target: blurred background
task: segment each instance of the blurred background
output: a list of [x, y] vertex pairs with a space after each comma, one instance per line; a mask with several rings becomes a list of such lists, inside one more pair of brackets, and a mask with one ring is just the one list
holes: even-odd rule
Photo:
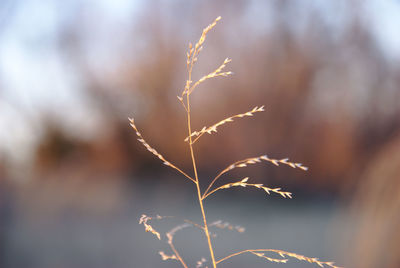
[[[0, 5], [0, 267], [22, 268], [153, 267], [179, 267], [175, 261], [162, 261], [157, 251], [169, 252], [168, 245], [145, 232], [138, 220], [141, 214], [176, 216], [154, 225], [161, 231], [167, 231], [184, 219], [202, 222], [193, 185], [178, 173], [164, 165], [141, 145], [129, 125], [128, 117], [133, 117], [146, 140], [169, 160], [191, 174], [190, 157], [186, 143], [185, 112], [176, 98], [185, 85], [187, 44], [198, 40], [202, 29], [218, 16], [223, 18], [209, 35], [194, 73], [195, 80], [214, 69], [227, 57], [233, 60], [227, 69], [234, 72], [233, 77], [208, 80], [192, 94], [194, 129], [200, 129], [234, 114], [246, 112], [256, 106], [266, 105], [266, 112], [220, 127], [217, 134], [203, 136], [195, 146], [203, 189], [218, 172], [235, 161], [265, 154], [278, 159], [287, 157], [310, 168], [308, 172], [264, 163], [232, 172], [221, 178], [219, 185], [250, 175], [251, 182], [282, 188], [293, 193], [294, 199], [287, 200], [252, 189], [228, 189], [210, 197], [205, 203], [209, 221], [221, 220], [246, 227], [244, 234], [220, 230], [214, 240], [218, 257], [247, 248], [276, 248], [326, 260], [348, 267], [400, 267], [400, 128], [400, 0], [333, 1], [313, 0], [228, 1], [162, 0], [156, 1], [112, 0], [1, 0]], [[202, 257], [209, 258], [204, 237], [195, 229], [185, 229], [176, 235], [175, 244], [191, 268]], [[268, 263], [255, 256], [242, 255], [224, 263], [220, 267], [316, 267], [293, 260], [286, 265]]]

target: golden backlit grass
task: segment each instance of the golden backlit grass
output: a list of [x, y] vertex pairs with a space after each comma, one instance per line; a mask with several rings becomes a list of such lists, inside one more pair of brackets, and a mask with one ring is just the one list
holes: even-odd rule
[[[273, 263], [286, 263], [291, 258], [316, 264], [321, 267], [326, 267], [339, 268], [331, 262], [325, 262], [315, 258], [310, 258], [302, 255], [281, 250], [271, 249], [250, 249], [237, 252], [221, 258], [216, 258], [214, 247], [211, 238], [215, 236], [209, 229], [213, 227], [221, 229], [225, 229], [234, 230], [238, 232], [244, 232], [244, 228], [219, 221], [208, 224], [205, 212], [204, 202], [207, 197], [221, 190], [236, 187], [249, 187], [263, 190], [268, 195], [273, 193], [284, 198], [292, 198], [292, 193], [283, 190], [279, 187], [272, 188], [256, 183], [248, 183], [249, 177], [247, 177], [238, 181], [230, 182], [218, 187], [213, 187], [215, 183], [222, 175], [227, 173], [236, 168], [242, 168], [254, 164], [265, 162], [271, 163], [276, 166], [284, 165], [305, 171], [309, 169], [300, 163], [295, 162], [291, 162], [288, 158], [278, 159], [271, 158], [266, 155], [250, 158], [238, 161], [230, 165], [218, 173], [213, 179], [205, 191], [201, 191], [194, 149], [194, 144], [205, 134], [212, 134], [217, 132], [217, 128], [229, 122], [233, 122], [235, 118], [251, 117], [256, 113], [264, 111], [264, 106], [259, 107], [257, 106], [248, 112], [237, 114], [222, 120], [215, 124], [209, 127], [204, 127], [198, 131], [192, 131], [190, 97], [196, 88], [209, 79], [217, 77], [226, 77], [233, 73], [229, 71], [224, 71], [226, 66], [231, 60], [226, 58], [220, 66], [210, 73], [205, 75], [195, 82], [192, 81], [192, 74], [193, 68], [203, 47], [208, 32], [214, 28], [221, 17], [219, 17], [204, 29], [200, 38], [193, 47], [190, 42], [186, 60], [187, 70], [187, 80], [181, 94], [177, 98], [186, 111], [188, 132], [186, 140], [190, 150], [190, 154], [194, 175], [190, 176], [176, 165], [168, 161], [156, 150], [148, 144], [142, 136], [135, 124], [134, 119], [130, 119], [130, 124], [135, 131], [139, 141], [145, 148], [157, 157], [166, 165], [176, 170], [193, 183], [196, 188], [200, 211], [202, 215], [203, 223], [199, 224], [185, 219], [184, 223], [175, 227], [165, 234], [167, 243], [173, 253], [167, 254], [162, 251], [158, 252], [163, 260], [169, 260], [178, 261], [183, 267], [187, 268], [188, 266], [176, 248], [173, 242], [174, 236], [178, 231], [188, 227], [194, 227], [201, 230], [206, 237], [210, 255], [210, 264], [215, 268], [224, 261], [238, 255], [249, 253]], [[161, 240], [161, 234], [152, 227], [149, 222], [152, 220], [161, 220], [167, 217], [162, 216], [150, 217], [146, 215], [141, 216], [139, 223], [144, 225], [146, 232], [150, 232]], [[196, 263], [196, 267], [201, 267], [206, 263], [206, 259], [202, 258]], [[279, 258], [266, 255], [266, 254], [279, 254]]]

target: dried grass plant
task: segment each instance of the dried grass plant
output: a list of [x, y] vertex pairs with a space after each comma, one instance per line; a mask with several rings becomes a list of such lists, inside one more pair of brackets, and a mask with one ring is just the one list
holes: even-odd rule
[[[224, 169], [212, 180], [205, 191], [201, 191], [194, 148], [194, 144], [205, 134], [213, 134], [221, 126], [232, 121], [237, 118], [250, 117], [256, 113], [264, 111], [264, 106], [256, 107], [245, 113], [237, 114], [222, 120], [211, 126], [205, 127], [198, 131], [192, 131], [190, 98], [192, 94], [200, 84], [211, 78], [228, 76], [233, 73], [229, 71], [225, 71], [225, 67], [231, 60], [227, 58], [221, 65], [212, 72], [202, 77], [196, 82], [192, 82], [192, 72], [199, 55], [203, 48], [208, 32], [214, 28], [221, 17], [218, 18], [204, 29], [200, 38], [195, 45], [189, 44], [189, 48], [187, 52], [187, 78], [185, 86], [182, 92], [177, 98], [186, 111], [188, 135], [184, 141], [189, 146], [194, 176], [191, 176], [170, 162], [146, 142], [139, 131], [135, 123], [134, 119], [130, 118], [130, 124], [135, 131], [139, 141], [143, 144], [145, 148], [161, 160], [166, 165], [176, 170], [189, 180], [196, 187], [197, 193], [197, 197], [202, 215], [203, 223], [199, 224], [187, 220], [166, 233], [166, 241], [173, 253], [167, 254], [162, 251], [158, 252], [163, 260], [170, 260], [177, 261], [185, 268], [189, 267], [181, 256], [173, 243], [174, 235], [179, 231], [188, 227], [194, 227], [199, 229], [203, 232], [207, 239], [212, 267], [215, 268], [223, 262], [235, 256], [248, 253], [264, 259], [267, 261], [277, 263], [286, 263], [291, 258], [316, 264], [321, 267], [326, 267], [339, 268], [332, 262], [321, 261], [317, 258], [311, 258], [298, 254], [276, 249], [249, 249], [237, 252], [217, 259], [212, 241], [213, 233], [210, 232], [210, 227], [225, 229], [235, 230], [239, 232], [243, 232], [244, 228], [219, 221], [208, 224], [205, 211], [204, 204], [205, 199], [221, 190], [236, 187], [253, 187], [263, 190], [267, 195], [276, 194], [284, 198], [292, 198], [292, 193], [285, 191], [280, 188], [272, 188], [259, 184], [249, 183], [248, 177], [213, 188], [215, 182], [224, 174], [236, 168], [240, 168], [263, 162], [269, 162], [276, 166], [284, 165], [306, 171], [308, 169], [300, 163], [292, 162], [287, 158], [281, 159], [273, 159], [266, 155], [246, 159], [235, 162]], [[150, 232], [161, 240], [161, 234], [150, 225], [150, 221], [155, 220], [161, 220], [167, 217], [160, 216], [150, 217], [146, 215], [141, 216], [139, 223], [144, 225], [146, 232]], [[203, 258], [197, 262], [195, 267], [202, 267], [207, 261]], [[274, 258], [266, 254], [275, 254]]]

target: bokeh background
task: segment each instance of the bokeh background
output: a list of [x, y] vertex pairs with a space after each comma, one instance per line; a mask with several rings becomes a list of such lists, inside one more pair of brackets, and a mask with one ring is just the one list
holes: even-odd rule
[[[176, 262], [163, 262], [157, 252], [163, 250], [169, 252], [167, 244], [146, 233], [138, 221], [141, 214], [176, 216], [154, 225], [164, 232], [186, 219], [201, 222], [194, 186], [173, 170], [163, 165], [138, 142], [127, 118], [133, 116], [145, 139], [168, 159], [190, 173], [190, 156], [183, 140], [186, 135], [185, 114], [176, 97], [183, 89], [186, 77], [185, 65], [187, 44], [197, 40], [203, 28], [218, 16], [224, 18], [209, 35], [194, 74], [196, 79], [212, 70], [227, 57], [234, 59], [229, 66], [235, 76], [207, 81], [193, 95], [194, 128], [199, 129], [234, 114], [245, 112], [256, 106], [266, 105], [266, 112], [220, 127], [217, 134], [205, 136], [195, 145], [203, 188], [222, 169], [236, 160], [266, 154], [275, 158], [289, 158], [311, 168], [307, 172], [262, 164], [228, 173], [219, 183], [248, 176], [254, 181], [293, 192], [294, 200], [285, 200], [250, 189], [232, 189], [221, 192], [206, 201], [209, 221], [221, 220], [247, 227], [244, 234], [220, 230], [214, 240], [218, 257], [247, 248], [275, 248], [332, 261], [347, 267], [400, 267], [400, 31], [400, 2], [372, 0], [361, 1], [333, 0], [206, 1], [182, 0], [161, 1], [109, 0], [1, 0], [0, 5], [0, 268], [178, 267]], [[174, 242], [191, 268], [202, 257], [209, 259], [204, 237], [195, 229], [186, 229], [176, 235]], [[294, 260], [286, 265], [272, 264], [256, 257], [243, 255], [225, 263], [220, 267], [315, 267]]]

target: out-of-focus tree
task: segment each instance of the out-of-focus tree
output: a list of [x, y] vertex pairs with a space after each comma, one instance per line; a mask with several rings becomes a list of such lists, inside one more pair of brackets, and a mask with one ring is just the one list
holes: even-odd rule
[[[91, 140], [79, 141], [79, 135], [66, 136], [92, 149], [86, 161], [88, 167], [104, 166], [108, 159], [92, 156], [99, 153], [121, 163], [114, 166], [114, 170], [128, 172], [139, 169], [143, 170], [157, 162], [142, 152], [127, 124], [127, 117], [135, 113], [137, 122], [147, 139], [170, 159], [187, 166], [187, 152], [183, 143], [186, 131], [183, 127], [184, 114], [175, 97], [184, 85], [185, 69], [185, 45], [204, 23], [221, 14], [225, 19], [216, 32], [211, 34], [195, 76], [214, 69], [213, 63], [228, 57], [233, 59], [231, 67], [235, 74], [230, 80], [221, 81], [217, 79], [206, 84], [198, 91], [194, 105], [195, 128], [200, 128], [232, 114], [247, 111], [253, 104], [266, 106], [266, 112], [261, 117], [261, 124], [250, 121], [240, 121], [233, 131], [224, 131], [232, 126], [222, 128], [217, 135], [207, 136], [207, 143], [199, 143], [199, 166], [206, 173], [236, 160], [244, 154], [250, 156], [267, 153], [279, 158], [289, 155], [311, 167], [308, 176], [276, 171], [269, 167], [257, 170], [260, 176], [270, 178], [291, 177], [288, 183], [298, 182], [305, 187], [322, 187], [333, 191], [354, 186], [359, 174], [374, 154], [399, 128], [399, 69], [384, 55], [364, 18], [364, 14], [351, 3], [327, 3], [321, 6], [302, 5], [300, 1], [274, 1], [267, 3], [240, 1], [223, 1], [216, 3], [212, 1], [149, 1], [141, 6], [133, 19], [120, 24], [111, 24], [115, 29], [110, 30], [106, 14], [87, 6], [75, 4], [72, 15], [59, 24], [56, 34], [57, 51], [63, 64], [77, 77], [86, 103], [99, 118], [96, 133]], [[45, 141], [53, 135], [42, 135], [41, 147], [36, 153], [36, 159], [45, 159], [49, 150], [58, 150], [57, 144]], [[65, 129], [60, 118], [55, 118], [51, 132], [56, 126], [60, 135]], [[102, 35], [116, 32], [106, 42], [101, 43]], [[337, 12], [337, 20], [332, 19], [329, 8]]]

